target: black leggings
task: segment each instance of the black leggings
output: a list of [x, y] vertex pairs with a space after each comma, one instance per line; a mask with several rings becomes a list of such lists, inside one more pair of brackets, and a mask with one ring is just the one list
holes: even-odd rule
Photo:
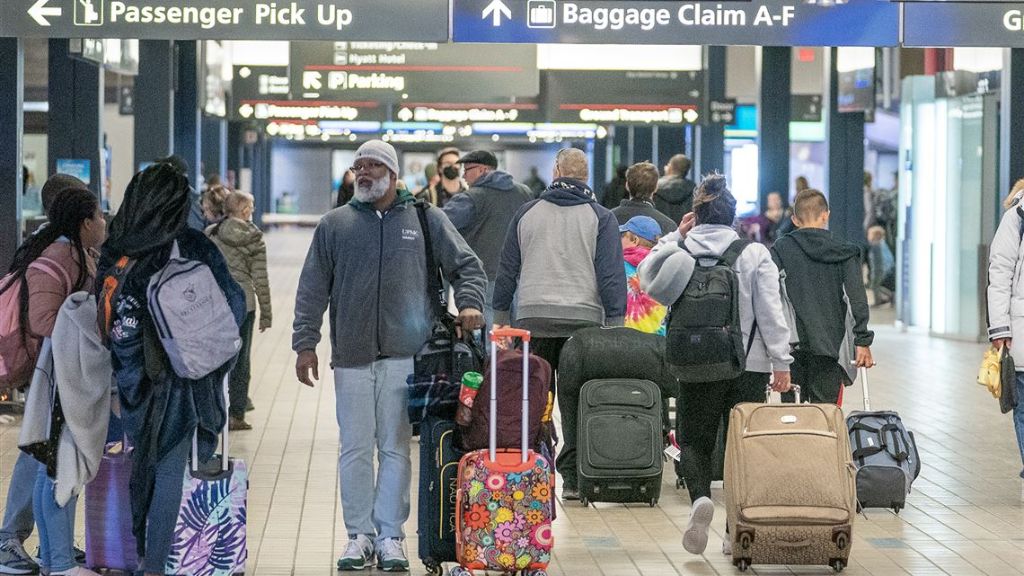
[[765, 388], [769, 381], [769, 374], [746, 372], [735, 380], [707, 383], [680, 383], [681, 412], [678, 416], [682, 438], [678, 440], [682, 451], [682, 470], [692, 503], [701, 497], [710, 497], [713, 468], [713, 458], [720, 420], [724, 417], [723, 425], [727, 437], [729, 413], [736, 404], [747, 402], [765, 402]]

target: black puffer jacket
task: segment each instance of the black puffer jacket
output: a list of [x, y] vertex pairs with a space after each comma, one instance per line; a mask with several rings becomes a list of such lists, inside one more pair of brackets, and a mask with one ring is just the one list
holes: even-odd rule
[[676, 222], [680, 222], [683, 216], [692, 210], [695, 183], [683, 177], [673, 176], [668, 176], [660, 179], [654, 197], [654, 204], [656, 209]]

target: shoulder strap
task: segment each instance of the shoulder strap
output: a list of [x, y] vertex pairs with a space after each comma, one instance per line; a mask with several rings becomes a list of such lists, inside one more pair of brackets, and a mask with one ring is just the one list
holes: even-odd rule
[[42, 272], [57, 280], [62, 280], [68, 293], [72, 290], [73, 283], [66, 269], [57, 262], [49, 258], [40, 256], [30, 263], [28, 267]]
[[421, 201], [414, 204], [421, 227], [424, 241], [426, 261], [428, 299], [437, 319], [442, 319], [446, 310], [446, 300], [443, 286], [440, 279], [440, 271], [435, 259], [429, 225], [427, 214], [428, 205]]
[[734, 267], [743, 250], [752, 243], [750, 240], [744, 239], [738, 239], [731, 243], [727, 249], [719, 259], [721, 263], [731, 268]]
[[1018, 228], [1019, 235], [1019, 239], [1024, 239], [1024, 207], [1022, 207], [1021, 202], [1018, 202], [1015, 209], [1021, 221]]

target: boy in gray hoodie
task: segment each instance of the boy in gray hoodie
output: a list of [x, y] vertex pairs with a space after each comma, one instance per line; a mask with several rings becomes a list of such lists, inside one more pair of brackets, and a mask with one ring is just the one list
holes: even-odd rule
[[[683, 471], [692, 504], [689, 522], [683, 538], [683, 547], [689, 552], [700, 555], [706, 549], [709, 529], [714, 513], [710, 487], [713, 468], [713, 456], [720, 419], [724, 416], [727, 424], [729, 411], [737, 404], [744, 402], [763, 402], [766, 385], [770, 384], [775, 391], [786, 392], [790, 387], [789, 368], [792, 358], [789, 353], [789, 331], [785, 321], [780, 297], [778, 271], [766, 247], [751, 243], [744, 248], [734, 264], [739, 286], [739, 315], [746, 347], [745, 372], [736, 379], [721, 382], [681, 383], [679, 400], [683, 407], [680, 419]], [[706, 177], [697, 188], [694, 198], [694, 212], [686, 215], [677, 231], [667, 235], [638, 268], [642, 289], [661, 304], [671, 306], [679, 299], [690, 280], [697, 262], [693, 254], [706, 266], [719, 259], [740, 235], [732, 228], [737, 204], [722, 175], [713, 174]], [[730, 553], [727, 539], [723, 545], [723, 552]]]

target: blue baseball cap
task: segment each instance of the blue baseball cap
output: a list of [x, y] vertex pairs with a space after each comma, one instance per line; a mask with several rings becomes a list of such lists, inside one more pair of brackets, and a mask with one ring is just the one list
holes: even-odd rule
[[656, 242], [661, 233], [661, 229], [657, 222], [651, 217], [639, 215], [632, 218], [625, 224], [619, 227], [620, 233], [631, 232], [641, 238], [650, 242]]

